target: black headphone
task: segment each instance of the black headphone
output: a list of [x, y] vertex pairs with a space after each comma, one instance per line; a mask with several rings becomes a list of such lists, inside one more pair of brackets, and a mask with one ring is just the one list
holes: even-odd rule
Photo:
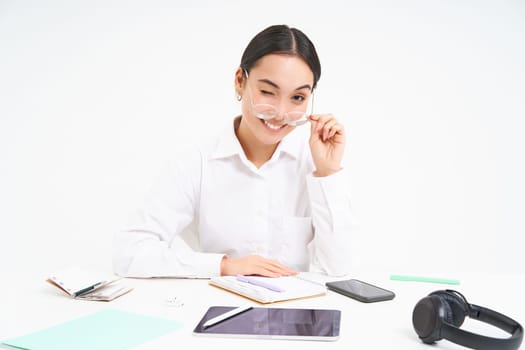
[[[461, 293], [453, 290], [440, 290], [432, 293], [418, 302], [414, 308], [412, 319], [414, 328], [420, 339], [425, 343], [430, 344], [442, 339], [446, 339], [457, 344], [474, 349], [483, 350], [497, 349], [502, 350], [514, 350], [519, 348], [523, 338], [523, 328], [519, 323], [508, 317], [495, 311], [469, 303]], [[495, 338], [472, 333], [459, 328], [463, 323], [466, 316], [490, 324], [511, 334], [511, 338]]]

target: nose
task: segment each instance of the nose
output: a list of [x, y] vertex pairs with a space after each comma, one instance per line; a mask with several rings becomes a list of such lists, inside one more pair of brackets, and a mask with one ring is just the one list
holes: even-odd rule
[[280, 101], [279, 105], [278, 106], [278, 111], [274, 119], [275, 119], [278, 121], [285, 121], [288, 117], [287, 113], [283, 111], [286, 111], [288, 107], [286, 104], [286, 101]]
[[285, 117], [286, 113], [281, 112], [280, 110], [275, 116], [274, 118], [275, 120], [281, 122], [279, 121], [284, 121], [286, 119]]

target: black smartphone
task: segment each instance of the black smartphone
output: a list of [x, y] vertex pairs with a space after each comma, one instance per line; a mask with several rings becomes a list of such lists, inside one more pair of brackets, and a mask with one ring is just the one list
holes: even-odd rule
[[327, 282], [326, 285], [328, 289], [363, 302], [368, 302], [366, 303], [384, 301], [393, 299], [396, 296], [393, 292], [377, 286], [355, 279]]

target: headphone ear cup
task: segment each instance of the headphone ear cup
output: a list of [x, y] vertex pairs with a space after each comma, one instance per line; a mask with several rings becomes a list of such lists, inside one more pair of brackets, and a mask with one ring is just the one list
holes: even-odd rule
[[436, 296], [442, 299], [442, 303], [444, 304], [444, 320], [450, 324], [454, 326], [459, 328], [463, 323], [466, 317], [469, 313], [469, 308], [466, 304], [464, 300], [458, 295], [452, 292], [445, 290], [444, 290], [431, 293], [430, 296]]
[[430, 344], [442, 339], [441, 334], [442, 319], [440, 315], [443, 315], [451, 312], [450, 308], [443, 303], [442, 299], [434, 295], [429, 295], [418, 302], [414, 308], [412, 317], [413, 327], [420, 339], [425, 343]]

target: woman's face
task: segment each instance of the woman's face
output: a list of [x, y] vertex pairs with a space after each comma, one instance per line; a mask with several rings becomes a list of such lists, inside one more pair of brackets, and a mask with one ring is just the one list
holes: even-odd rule
[[[244, 127], [248, 127], [254, 137], [260, 142], [267, 145], [278, 143], [295, 128], [286, 124], [286, 119], [295, 112], [307, 112], [308, 103], [312, 93], [313, 79], [313, 73], [307, 64], [299, 57], [288, 55], [271, 54], [261, 58], [251, 69], [247, 78], [242, 79], [243, 72], [239, 69], [236, 74], [237, 88], [242, 97], [242, 123], [245, 123]], [[255, 105], [272, 106], [276, 114], [269, 119], [263, 120], [254, 115]]]

